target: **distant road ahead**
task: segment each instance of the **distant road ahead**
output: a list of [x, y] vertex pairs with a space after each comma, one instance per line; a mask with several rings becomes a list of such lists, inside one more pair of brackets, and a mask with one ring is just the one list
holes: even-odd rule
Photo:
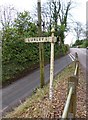
[[74, 56], [76, 51], [77, 52], [79, 57], [79, 60], [82, 66], [87, 73], [88, 73], [88, 49], [82, 48], [71, 48], [70, 51]]

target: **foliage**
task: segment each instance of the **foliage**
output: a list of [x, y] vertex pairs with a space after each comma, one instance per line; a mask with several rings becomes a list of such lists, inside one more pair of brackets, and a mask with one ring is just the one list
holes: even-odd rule
[[7, 42], [7, 40], [3, 42], [3, 47], [2, 51], [3, 57], [2, 55], [3, 71], [4, 71], [3, 74], [3, 80], [7, 79], [11, 77], [12, 77], [11, 74], [14, 76], [15, 73], [15, 75], [19, 72], [20, 72], [32, 64], [34, 64], [38, 62], [39, 61], [38, 52], [38, 44], [26, 44], [23, 40], [19, 39], [13, 40], [15, 39], [10, 40], [12, 39], [8, 40]]
[[18, 13], [18, 15], [16, 19], [15, 20], [14, 26], [17, 30], [17, 32], [20, 37], [24, 37], [25, 35], [26, 39], [28, 37], [36, 36], [37, 34], [37, 25], [36, 27], [35, 23], [31, 22], [31, 20], [30, 13], [27, 11], [22, 12]]
[[2, 43], [2, 57], [3, 69], [2, 67], [3, 71], [3, 77], [2, 75], [3, 81], [7, 80], [11, 77], [22, 71], [24, 69], [31, 65], [31, 63], [34, 64], [38, 62], [39, 61], [38, 52], [38, 44], [26, 44], [24, 41], [25, 37], [30, 37], [30, 36], [32, 37], [37, 35], [37, 28], [35, 24], [30, 21], [30, 16], [27, 15], [29, 15], [28, 12], [22, 12], [24, 13], [19, 13], [17, 19], [15, 19], [14, 26], [14, 27], [11, 26], [6, 28], [3, 32]]
[[83, 47], [86, 48], [84, 47], [88, 47], [88, 40], [85, 40], [83, 43]]
[[88, 40], [76, 40], [76, 42], [71, 46], [74, 47], [78, 46], [82, 48], [86, 48], [88, 45]]
[[[2, 72], [3, 70], [2, 81], [3, 83], [7, 82], [11, 79], [15, 78], [17, 75], [21, 74], [21, 72], [26, 70], [27, 69], [32, 69], [33, 65], [35, 65], [39, 64], [39, 46], [36, 42], [36, 44], [32, 43], [30, 44], [24, 42], [24, 39], [28, 37], [33, 37], [37, 36], [37, 26], [31, 20], [31, 18], [29, 12], [25, 11], [21, 13], [18, 13], [18, 15], [14, 22], [14, 26], [10, 26], [6, 28], [3, 32], [2, 47], [2, 65], [3, 63]], [[45, 43], [44, 46], [44, 55], [45, 61], [46, 61], [50, 59], [50, 43]], [[64, 52], [64, 44], [63, 47], [63, 51], [60, 53], [61, 48], [60, 47], [56, 42], [55, 47], [55, 57], [60, 55], [66, 52], [66, 49]], [[43, 34], [46, 36], [50, 33], [46, 32]]]
[[80, 45], [84, 42], [82, 40], [76, 40], [75, 44], [73, 45], [76, 46]]

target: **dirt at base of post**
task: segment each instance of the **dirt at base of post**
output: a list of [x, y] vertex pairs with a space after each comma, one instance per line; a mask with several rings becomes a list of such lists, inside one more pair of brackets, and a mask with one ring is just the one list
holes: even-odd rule
[[[53, 85], [54, 85], [54, 92], [53, 99], [52, 103], [50, 102], [48, 98], [49, 98], [49, 93], [48, 95], [49, 89], [49, 84], [48, 84], [42, 89], [37, 89], [36, 93], [32, 95], [32, 97], [28, 99], [22, 104], [12, 112], [8, 114], [7, 114], [6, 118], [15, 118], [13, 117], [20, 118], [61, 118], [65, 104], [67, 97], [67, 91], [68, 81], [67, 81], [69, 76], [73, 75], [74, 71], [74, 65], [75, 67], [74, 61], [72, 64], [67, 67], [60, 73], [55, 77]], [[86, 80], [84, 79], [84, 75], [82, 70], [80, 68], [79, 73], [79, 81], [77, 91], [77, 109], [76, 118], [86, 118]]]

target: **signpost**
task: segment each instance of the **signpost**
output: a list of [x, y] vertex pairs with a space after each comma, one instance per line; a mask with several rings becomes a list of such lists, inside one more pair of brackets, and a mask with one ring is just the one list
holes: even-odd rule
[[51, 30], [52, 34], [52, 36], [50, 37], [41, 37], [41, 0], [39, 0], [37, 1], [38, 7], [38, 31], [39, 37], [27, 38], [25, 40], [26, 43], [39, 43], [39, 51], [40, 65], [40, 79], [41, 83], [40, 81], [41, 86], [40, 84], [41, 88], [42, 88], [44, 84], [44, 48], [43, 43], [46, 42], [50, 42], [51, 44], [51, 54], [50, 69], [50, 86], [49, 95], [49, 99], [52, 100], [53, 88], [53, 78], [54, 74], [53, 76], [54, 66], [54, 44], [56, 41], [56, 37], [54, 37], [54, 31], [55, 33], [54, 29]]
[[27, 43], [39, 43], [50, 42], [51, 44], [51, 53], [50, 66], [50, 86], [49, 95], [49, 99], [52, 100], [53, 88], [53, 79], [54, 73], [53, 75], [54, 69], [54, 44], [56, 41], [56, 37], [54, 37], [54, 29], [52, 29], [51, 32], [52, 32], [52, 36], [50, 37], [40, 37], [26, 38], [25, 41]]
[[50, 63], [50, 89], [49, 94], [49, 98], [52, 102], [53, 90], [53, 84], [54, 70], [54, 42], [57, 42], [55, 41], [54, 40], [54, 32], [55, 32], [53, 28], [51, 31], [52, 32], [52, 36], [51, 47], [51, 56], [50, 60], [51, 58]]

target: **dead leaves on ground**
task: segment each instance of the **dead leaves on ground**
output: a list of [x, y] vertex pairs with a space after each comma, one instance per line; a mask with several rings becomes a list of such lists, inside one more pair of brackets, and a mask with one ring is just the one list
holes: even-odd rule
[[[51, 103], [48, 98], [49, 98], [49, 96], [47, 92], [45, 93], [41, 89], [40, 93], [41, 91], [41, 96], [44, 96], [40, 98], [39, 94], [31, 103], [30, 101], [31, 105], [28, 106], [27, 109], [23, 110], [25, 111], [20, 113], [19, 118], [61, 118], [63, 112], [67, 97], [67, 92], [68, 82], [68, 78], [66, 78], [67, 74], [66, 74], [64, 78], [63, 76], [63, 79], [59, 81], [58, 80], [54, 81], [56, 82], [54, 87], [53, 96], [53, 100]], [[79, 75], [79, 83], [77, 89], [77, 107], [76, 118], [86, 118], [86, 81], [84, 80], [84, 76], [82, 70], [80, 70]], [[73, 71], [69, 71], [68, 74], [69, 77], [69, 72], [71, 76], [71, 72]], [[59, 79], [58, 76], [57, 79]], [[15, 116], [16, 118], [16, 115]]]
[[[38, 117], [41, 118], [61, 118], [65, 104], [67, 96], [67, 81], [66, 79], [57, 83], [58, 84], [56, 89], [54, 90], [54, 94], [52, 103], [51, 104], [48, 98], [48, 95], [43, 97], [45, 98], [41, 101], [36, 102], [38, 103], [34, 103], [33, 107], [29, 108], [25, 113], [24, 115], [23, 113], [23, 117], [31, 118], [35, 118], [33, 117], [38, 118]], [[77, 90], [77, 112], [76, 117], [79, 118], [86, 118], [86, 82], [85, 82], [83, 74], [81, 70], [80, 69], [79, 82]]]

